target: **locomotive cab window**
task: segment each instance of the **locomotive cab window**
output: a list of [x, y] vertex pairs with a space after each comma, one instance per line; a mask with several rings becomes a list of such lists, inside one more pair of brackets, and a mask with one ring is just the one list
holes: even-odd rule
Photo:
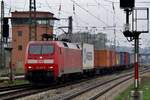
[[30, 45], [29, 48], [29, 53], [32, 54], [41, 54], [41, 45]]
[[42, 54], [50, 54], [48, 53], [52, 54], [54, 51], [54, 47], [51, 45], [43, 45], [42, 48]]
[[54, 47], [52, 45], [42, 44], [39, 45], [39, 44], [35, 45], [30, 45], [29, 48], [29, 53], [32, 54], [52, 54], [54, 51]]

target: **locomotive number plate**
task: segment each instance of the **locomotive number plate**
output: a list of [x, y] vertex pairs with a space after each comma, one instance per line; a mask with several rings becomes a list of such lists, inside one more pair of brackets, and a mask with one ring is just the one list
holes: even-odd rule
[[44, 60], [37, 60], [37, 63], [44, 63]]

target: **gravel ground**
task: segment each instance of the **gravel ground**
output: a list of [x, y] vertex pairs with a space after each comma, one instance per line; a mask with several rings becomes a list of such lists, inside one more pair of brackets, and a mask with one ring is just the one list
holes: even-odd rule
[[79, 83], [72, 85], [68, 85], [70, 86], [63, 87], [56, 89], [54, 89], [40, 93], [33, 95], [22, 98], [17, 99], [20, 100], [54, 100], [59, 99], [59, 100], [62, 98], [58, 98], [62, 96], [60, 95], [65, 95], [66, 93], [66, 95], [71, 92], [73, 93], [77, 90], [79, 90], [83, 88], [86, 88], [84, 87], [88, 85], [87, 84], [95, 83], [95, 85], [97, 81], [98, 82], [105, 80], [112, 79], [110, 78], [114, 77], [118, 75], [110, 75], [112, 76], [108, 75], [110, 76], [105, 76], [96, 78], [94, 79]]

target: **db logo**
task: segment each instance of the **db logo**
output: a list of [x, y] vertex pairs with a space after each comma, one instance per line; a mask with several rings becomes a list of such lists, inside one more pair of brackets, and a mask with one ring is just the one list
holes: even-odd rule
[[37, 60], [37, 63], [44, 63], [44, 61], [42, 60]]

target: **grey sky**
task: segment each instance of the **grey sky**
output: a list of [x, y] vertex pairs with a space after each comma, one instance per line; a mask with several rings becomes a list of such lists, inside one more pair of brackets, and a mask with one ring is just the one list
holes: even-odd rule
[[[89, 31], [97, 33], [98, 32], [102, 32], [107, 33], [109, 39], [113, 41], [114, 36], [113, 31], [114, 33], [112, 26], [110, 29], [109, 27], [114, 25], [115, 22], [116, 26], [116, 29], [117, 41], [119, 41], [119, 44], [127, 45], [131, 46], [130, 43], [127, 42], [125, 38], [121, 32], [122, 29], [123, 31], [123, 25], [125, 21], [125, 14], [121, 8], [120, 10], [119, 4], [119, 0], [36, 0], [37, 4], [37, 10], [39, 11], [43, 10], [45, 11], [49, 11], [55, 14], [55, 17], [60, 18], [66, 18], [69, 16], [73, 16], [74, 23], [74, 30], [75, 32], [80, 31]], [[29, 0], [4, 0], [5, 2], [5, 6], [6, 16], [10, 16], [10, 13], [8, 12], [12, 11], [19, 10], [17, 11], [28, 10], [29, 8]], [[149, 0], [136, 0], [134, 1], [139, 2], [135, 4], [137, 5], [135, 6], [146, 7], [150, 7], [150, 3], [139, 3], [140, 2], [149, 2]], [[142, 40], [141, 42], [143, 45], [143, 41], [147, 47], [150, 36], [150, 34], [142, 34], [141, 36]], [[56, 26], [61, 25], [63, 23], [67, 24], [67, 21], [65, 21], [58, 23], [57, 21]], [[114, 3], [114, 8], [115, 8], [113, 11], [113, 5], [111, 1], [115, 2]], [[75, 9], [73, 12], [73, 5], [74, 4]], [[61, 4], [61, 11], [59, 11], [59, 8]], [[57, 34], [61, 32], [57, 30], [56, 31]], [[114, 10], [115, 10], [115, 14], [114, 15]], [[75, 1], [74, 3], [72, 2]], [[87, 27], [89, 28], [84, 28]]]

